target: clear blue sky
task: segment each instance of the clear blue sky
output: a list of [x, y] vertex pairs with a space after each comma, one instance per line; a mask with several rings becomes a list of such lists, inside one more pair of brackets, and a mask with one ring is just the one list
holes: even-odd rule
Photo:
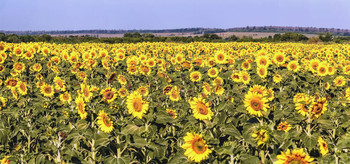
[[246, 27], [244, 26], [294, 26], [335, 28], [350, 29], [350, 0], [0, 0], [0, 30], [72, 30], [95, 29], [167, 29], [196, 27], [217, 28]]

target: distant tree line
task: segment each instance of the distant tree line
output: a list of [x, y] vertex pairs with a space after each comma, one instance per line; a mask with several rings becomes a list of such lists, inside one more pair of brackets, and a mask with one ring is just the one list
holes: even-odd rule
[[316, 37], [309, 38], [302, 34], [297, 33], [289, 32], [282, 34], [275, 34], [272, 36], [261, 38], [255, 38], [248, 36], [239, 37], [232, 35], [226, 38], [223, 38], [216, 34], [212, 33], [206, 33], [200, 36], [189, 37], [175, 36], [166, 37], [156, 36], [151, 33], [143, 33], [143, 34], [136, 32], [131, 33], [127, 32], [129, 33], [125, 33], [123, 37], [100, 38], [93, 36], [71, 36], [65, 37], [61, 36], [57, 37], [53, 37], [47, 34], [39, 35], [21, 35], [0, 33], [0, 41], [11, 42], [9, 43], [32, 42], [40, 42], [63, 43], [81, 43], [85, 42], [98, 43], [127, 43], [150, 42], [178, 42], [182, 43], [197, 42], [230, 42], [234, 41], [239, 42], [292, 42], [315, 43], [319, 43], [323, 42], [330, 43], [350, 43], [350, 36], [334, 36], [330, 33], [321, 33]]
[[350, 29], [328, 28], [304, 27], [279, 26], [247, 26], [245, 27], [240, 27], [224, 29], [218, 28], [190, 28], [172, 29], [150, 30], [135, 30], [137, 29], [131, 30], [79, 30], [45, 31], [0, 31], [4, 33], [9, 34], [26, 35], [24, 34], [33, 35], [37, 35], [48, 34], [52, 35], [54, 34], [58, 35], [65, 34], [121, 34], [138, 32], [139, 33], [187, 33], [198, 34], [211, 33], [234, 32], [267, 32], [280, 33], [291, 32], [309, 34], [330, 33], [337, 36], [350, 36]]

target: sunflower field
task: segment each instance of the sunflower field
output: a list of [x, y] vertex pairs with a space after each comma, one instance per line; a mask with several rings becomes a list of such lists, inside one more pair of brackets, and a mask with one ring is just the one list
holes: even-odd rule
[[350, 69], [350, 45], [335, 44], [321, 45], [294, 43], [206, 43], [196, 42], [187, 44], [175, 43], [102, 44], [96, 43], [66, 44], [42, 43], [10, 43], [0, 42], [0, 163], [117, 163], [121, 164], [134, 163], [246, 163], [250, 164], [271, 163], [281, 164], [294, 163], [350, 163], [350, 89], [349, 85]]

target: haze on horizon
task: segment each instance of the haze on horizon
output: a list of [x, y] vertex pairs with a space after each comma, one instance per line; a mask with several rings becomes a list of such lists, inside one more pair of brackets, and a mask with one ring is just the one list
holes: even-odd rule
[[19, 31], [32, 30], [30, 31], [49, 30], [79, 30], [102, 29], [122, 29], [126, 30], [137, 29], [168, 29], [202, 27], [207, 28], [227, 28], [251, 26], [291, 26], [310, 27], [331, 28], [350, 29], [350, 1], [346, 0], [240, 0], [30, 0], [1, 0], [0, 11], [0, 30]]

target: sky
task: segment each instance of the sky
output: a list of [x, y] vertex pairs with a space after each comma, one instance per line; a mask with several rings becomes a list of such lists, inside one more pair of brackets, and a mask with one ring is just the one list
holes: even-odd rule
[[20, 31], [27, 30], [35, 31], [42, 30], [79, 30], [102, 29], [115, 30], [148, 29], [169, 29], [198, 27], [209, 28], [227, 28], [253, 26], [291, 26], [310, 27], [331, 28], [350, 29], [350, 0], [0, 0], [0, 30]]

